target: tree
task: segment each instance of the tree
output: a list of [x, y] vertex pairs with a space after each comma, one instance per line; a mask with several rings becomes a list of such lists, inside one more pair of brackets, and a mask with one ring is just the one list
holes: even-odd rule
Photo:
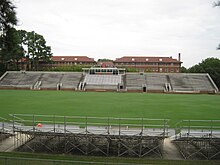
[[26, 51], [25, 49], [26, 54], [26, 58], [30, 59], [30, 60], [32, 64], [31, 66], [33, 70], [38, 70], [40, 62], [44, 62], [46, 63], [50, 61], [50, 57], [52, 56], [51, 49], [51, 47], [46, 45], [46, 41], [43, 36], [38, 34], [33, 31], [31, 32], [27, 32], [23, 30], [19, 30], [20, 38], [20, 39], [22, 42], [23, 47], [27, 46], [26, 47]]
[[216, 1], [218, 2], [214, 2], [214, 7], [220, 6], [220, 1]]
[[0, 0], [0, 31], [3, 31], [3, 33], [7, 31], [7, 30], [11, 28], [15, 25], [17, 24], [17, 20], [16, 16], [15, 7], [11, 2], [10, 0]]
[[[21, 42], [18, 31], [14, 28], [9, 28], [11, 29], [8, 29], [5, 36], [3, 37], [6, 44], [2, 47], [2, 54], [3, 54], [2, 58], [4, 62], [5, 66], [6, 64], [7, 69], [14, 69], [18, 70], [18, 62], [24, 55], [24, 50], [21, 44]], [[9, 67], [12, 63], [12, 67], [13, 68]]]
[[[18, 69], [18, 62], [24, 57], [25, 57], [31, 60], [33, 69], [38, 70], [40, 61], [46, 62], [49, 61], [52, 54], [51, 51], [51, 47], [47, 46], [44, 37], [34, 32], [26, 32], [25, 30], [21, 30], [17, 31], [13, 26], [17, 25], [17, 20], [16, 16], [15, 7], [12, 3], [11, 0], [0, 0], [0, 67], [1, 71], [5, 70], [6, 69]], [[10, 67], [12, 63], [13, 68], [9, 67], [10, 64]]]
[[17, 19], [16, 16], [15, 7], [10, 0], [0, 0], [0, 72], [4, 70], [7, 64], [7, 61], [4, 60], [8, 58], [7, 56], [10, 55], [9, 48], [17, 41], [13, 41], [15, 36], [14, 29], [12, 29], [14, 25], [18, 24], [17, 23]]
[[220, 87], [220, 59], [216, 58], [208, 58], [204, 60], [200, 63], [196, 65], [195, 65], [188, 69], [188, 72], [195, 73], [209, 73], [209, 74], [218, 87], [219, 89]]
[[180, 72], [183, 73], [187, 73], [187, 68], [183, 66], [180, 68]]

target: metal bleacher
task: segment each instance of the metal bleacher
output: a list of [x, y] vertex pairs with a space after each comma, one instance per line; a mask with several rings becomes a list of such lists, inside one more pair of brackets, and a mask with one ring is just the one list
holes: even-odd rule
[[85, 77], [84, 81], [86, 84], [101, 85], [118, 85], [119, 82], [120, 84], [121, 80], [121, 75], [91, 75], [87, 74]]
[[117, 90], [118, 84], [120, 84], [122, 81], [121, 75], [94, 75], [86, 74], [84, 79], [83, 83], [87, 84], [86, 85], [85, 89], [104, 89]]

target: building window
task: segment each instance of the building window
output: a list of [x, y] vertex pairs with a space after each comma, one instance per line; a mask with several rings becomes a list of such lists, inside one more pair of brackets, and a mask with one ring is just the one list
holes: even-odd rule
[[159, 68], [159, 71], [162, 72], [164, 70], [161, 68]]

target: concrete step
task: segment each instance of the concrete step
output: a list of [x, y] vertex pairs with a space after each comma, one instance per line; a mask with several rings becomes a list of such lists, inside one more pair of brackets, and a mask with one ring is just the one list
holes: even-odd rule
[[170, 138], [165, 138], [164, 141], [162, 149], [162, 154], [164, 159], [171, 160], [183, 160], [183, 159], [180, 153], [179, 152], [178, 148], [174, 145], [176, 144], [173, 144]]
[[17, 134], [13, 136], [11, 136], [1, 141], [0, 146], [0, 152], [10, 152], [14, 150], [22, 145], [28, 141], [28, 139], [27, 135], [23, 134], [17, 135]]

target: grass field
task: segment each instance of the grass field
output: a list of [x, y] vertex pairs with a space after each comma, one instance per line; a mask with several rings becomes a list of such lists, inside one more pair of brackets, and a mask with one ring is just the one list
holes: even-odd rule
[[70, 155], [72, 156], [64, 155], [40, 154], [38, 152], [37, 154], [31, 153], [1, 153], [0, 151], [0, 164], [15, 165], [13, 164], [20, 165], [52, 165], [84, 165], [136, 165], [142, 164], [153, 165], [219, 165], [220, 161], [218, 160], [169, 160], [155, 159], [135, 158], [113, 157], [108, 157], [102, 158], [104, 157], [86, 156], [80, 156]]
[[[109, 93], [81, 92], [59, 91], [33, 91], [11, 90], [0, 90], [0, 117], [9, 118], [9, 114], [36, 114], [50, 115], [73, 116], [104, 117], [140, 118], [165, 118], [170, 119], [170, 125], [174, 127], [175, 123], [183, 119], [211, 120], [220, 119], [220, 95], [214, 95], [164, 94], [134, 93]], [[103, 159], [103, 157], [65, 155], [51, 155], [28, 153], [0, 153], [0, 164], [6, 164], [11, 165], [16, 163], [17, 165], [22, 164], [42, 164], [52, 165], [85, 164], [91, 164], [91, 162], [96, 162], [93, 164], [159, 164], [163, 165], [167, 164], [176, 164], [180, 165], [193, 164], [193, 165], [202, 164], [217, 165], [220, 161], [204, 161], [186, 160], [182, 161], [174, 160], [159, 160], [135, 158], [128, 158], [108, 157]]]
[[76, 116], [114, 117], [133, 118], [163, 118], [170, 119], [170, 125], [173, 126], [178, 121], [185, 119], [207, 120], [212, 119], [220, 119], [220, 95], [173, 94], [159, 94], [137, 93], [109, 93], [87, 92], [54, 91], [34, 91], [12, 90], [0, 90], [0, 117], [9, 118], [8, 114], [38, 114], [53, 115]]

